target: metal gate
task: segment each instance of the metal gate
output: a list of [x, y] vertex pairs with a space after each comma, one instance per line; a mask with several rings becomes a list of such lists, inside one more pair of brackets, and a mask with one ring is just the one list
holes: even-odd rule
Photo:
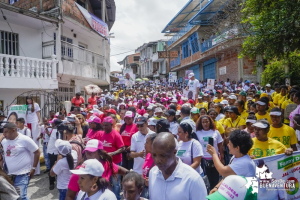
[[215, 79], [216, 77], [216, 69], [215, 64], [217, 61], [217, 59], [213, 58], [203, 63], [203, 78], [204, 80], [211, 79]]
[[29, 96], [33, 98], [36, 103], [38, 103], [41, 109], [41, 117], [48, 117], [49, 115], [49, 111], [53, 110], [56, 112], [60, 111], [61, 108], [64, 107], [63, 101], [59, 101], [59, 100], [55, 91], [50, 92], [39, 90], [31, 90], [33, 91], [28, 91], [21, 94], [14, 99], [4, 110], [5, 113], [8, 114], [10, 106], [13, 105], [22, 105], [26, 104], [26, 96]]

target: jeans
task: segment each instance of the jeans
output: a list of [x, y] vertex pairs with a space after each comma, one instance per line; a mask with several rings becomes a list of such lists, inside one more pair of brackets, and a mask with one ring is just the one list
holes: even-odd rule
[[47, 170], [50, 170], [50, 162], [47, 152], [47, 144], [44, 143], [43, 146], [43, 152], [44, 156], [45, 164], [47, 168]]
[[[112, 190], [113, 192], [116, 196], [117, 200], [120, 200], [121, 198], [120, 194], [121, 190], [121, 176], [117, 174], [116, 176], [111, 176], [110, 178], [110, 182], [112, 186]], [[120, 163], [118, 164], [116, 164], [120, 166], [122, 164]]]
[[59, 200], [65, 200], [67, 191], [67, 189], [58, 189], [59, 193]]
[[29, 182], [30, 178], [29, 177], [29, 173], [21, 175], [17, 175], [14, 181], [14, 185], [20, 192], [20, 198], [23, 200], [29, 200], [29, 198], [27, 196], [27, 189]]
[[[57, 159], [57, 155], [55, 154], [48, 154], [49, 159], [50, 163], [50, 169], [54, 166], [55, 162]], [[49, 181], [50, 185], [54, 185], [55, 179], [55, 177], [51, 177], [50, 175], [50, 171], [49, 174]]]
[[143, 191], [142, 192], [140, 196], [141, 197], [148, 199], [149, 199], [149, 188], [148, 187], [144, 185]]

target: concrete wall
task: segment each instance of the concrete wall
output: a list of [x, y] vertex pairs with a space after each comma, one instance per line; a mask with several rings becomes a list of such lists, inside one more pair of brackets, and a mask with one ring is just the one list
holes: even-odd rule
[[[238, 53], [236, 52], [234, 53], [226, 53], [217, 63], [216, 72], [216, 76], [217, 80], [226, 81], [228, 77], [232, 82], [233, 80], [237, 81], [239, 80], [238, 65]], [[226, 66], [226, 74], [222, 75], [220, 75], [220, 73], [219, 68]]]

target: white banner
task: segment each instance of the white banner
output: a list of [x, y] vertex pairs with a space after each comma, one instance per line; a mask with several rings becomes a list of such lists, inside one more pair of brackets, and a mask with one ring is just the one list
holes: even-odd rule
[[207, 89], [212, 90], [214, 89], [214, 84], [215, 80], [213, 79], [207, 79]]

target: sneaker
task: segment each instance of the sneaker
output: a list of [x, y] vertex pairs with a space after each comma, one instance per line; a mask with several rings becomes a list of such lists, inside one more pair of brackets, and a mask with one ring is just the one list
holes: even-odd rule
[[49, 190], [53, 190], [54, 189], [54, 185], [50, 185]]

